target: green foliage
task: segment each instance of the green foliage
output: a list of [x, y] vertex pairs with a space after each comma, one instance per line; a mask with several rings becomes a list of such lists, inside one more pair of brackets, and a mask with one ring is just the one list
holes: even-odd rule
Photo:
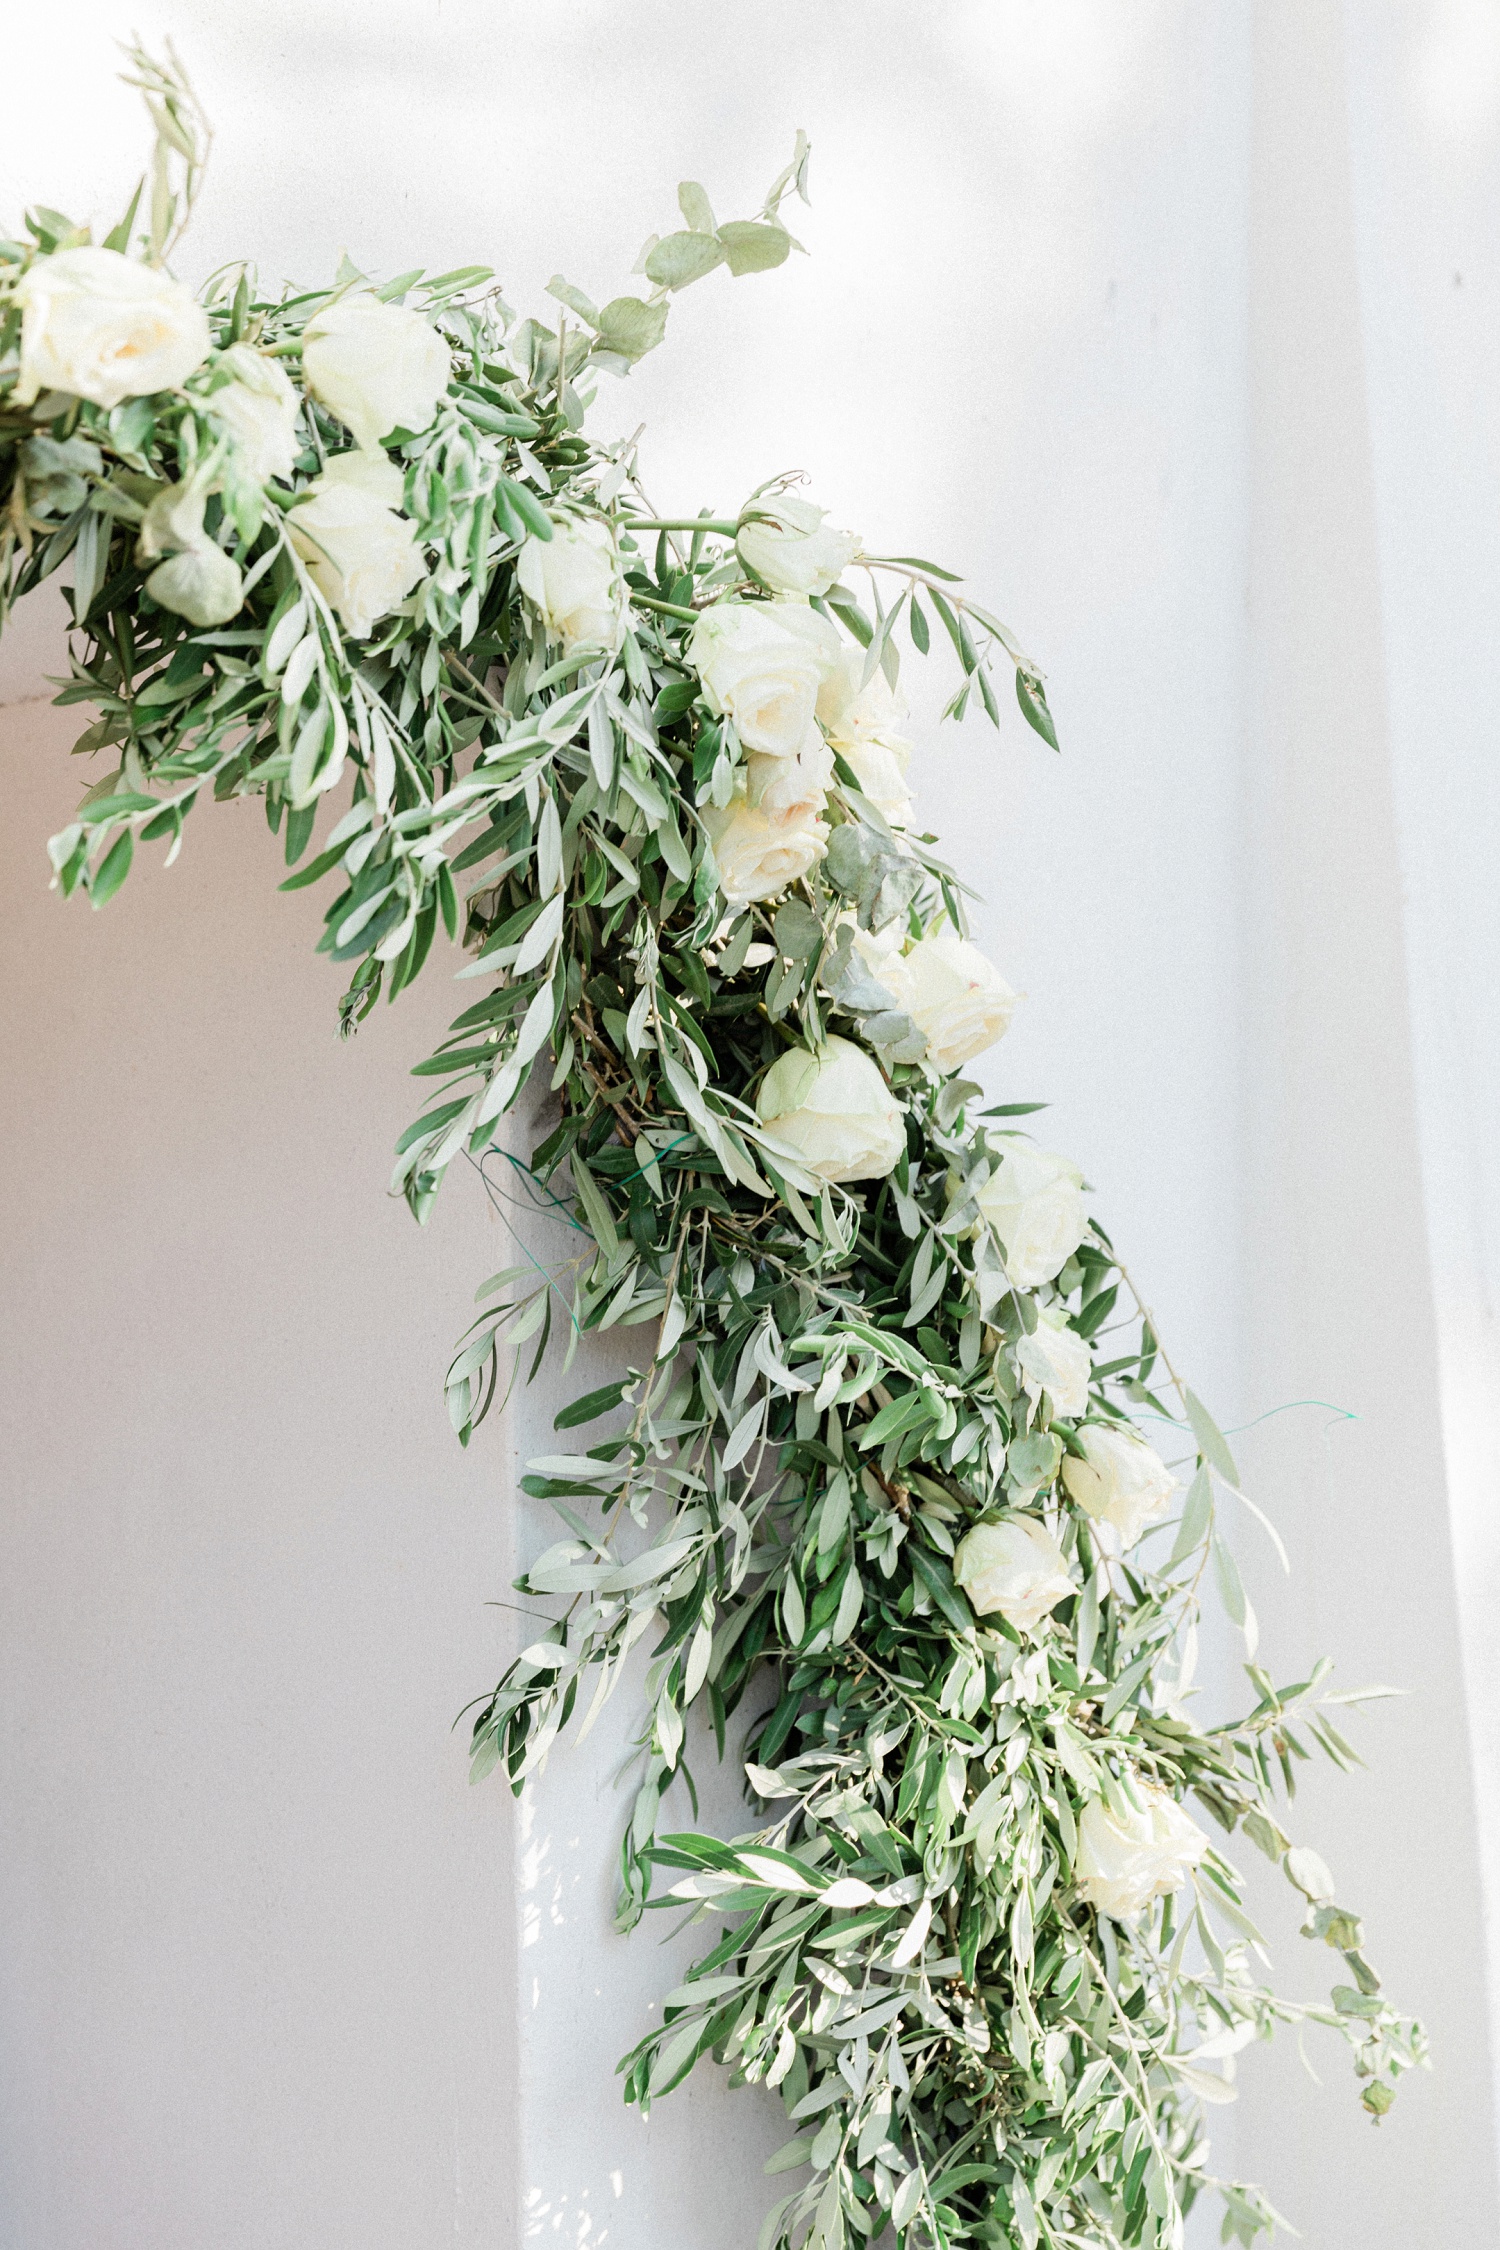
[[[1254, 1623], [1215, 1502], [1238, 1472], [1209, 1413], [1169, 1375], [1191, 1475], [1179, 1515], [1130, 1547], [1101, 1533], [1068, 1490], [1088, 1430], [1128, 1428], [1133, 1405], [1159, 1412], [1156, 1333], [1097, 1225], [1045, 1282], [1021, 1286], [981, 1202], [1031, 1104], [986, 1115], [871, 971], [861, 937], [964, 927], [964, 888], [928, 839], [894, 828], [842, 763], [821, 807], [827, 852], [778, 897], [727, 906], [709, 828], [747, 772], [736, 725], [705, 693], [689, 644], [705, 608], [766, 599], [735, 548], [742, 516], [663, 523], [643, 502], [631, 445], [599, 447], [584, 432], [592, 381], [659, 342], [671, 295], [724, 263], [734, 275], [775, 267], [793, 247], [778, 212], [807, 174], [804, 141], [755, 219], [718, 225], [702, 187], [679, 191], [684, 228], [648, 242], [640, 267], [654, 294], [593, 304], [560, 278], [556, 328], [512, 316], [483, 268], [383, 285], [445, 336], [452, 377], [427, 427], [386, 439], [424, 566], [414, 593], [353, 639], [287, 529], [291, 509], [349, 435], [301, 383], [307, 322], [367, 279], [346, 267], [329, 291], [269, 297], [238, 267], [208, 290], [214, 350], [180, 389], [105, 407], [55, 393], [17, 406], [18, 283], [35, 260], [85, 237], [56, 213], [32, 213], [29, 240], [0, 245], [0, 494], [7, 603], [73, 560], [73, 676], [59, 698], [93, 713], [78, 748], [107, 765], [51, 848], [58, 884], [102, 906], [128, 876], [136, 844], [178, 846], [200, 798], [261, 795], [297, 887], [330, 882], [323, 951], [350, 968], [346, 1028], [419, 975], [441, 930], [468, 946], [479, 994], [418, 1073], [435, 1097], [400, 1140], [395, 1184], [420, 1219], [457, 1155], [486, 1159], [499, 1121], [540, 1069], [551, 1104], [527, 1183], [570, 1231], [577, 1253], [544, 1268], [530, 1255], [492, 1278], [446, 1382], [461, 1439], [564, 1326], [568, 1345], [618, 1326], [650, 1332], [630, 1375], [565, 1407], [557, 1427], [607, 1433], [532, 1462], [526, 1489], [554, 1504], [564, 1531], [518, 1584], [557, 1613], [477, 1713], [473, 1768], [522, 1786], [575, 1715], [586, 1730], [640, 1646], [647, 1666], [639, 1781], [621, 1852], [621, 1922], [680, 1907], [706, 1926], [707, 1950], [623, 2068], [627, 2099], [648, 2107], [706, 2055], [781, 2093], [794, 2135], [770, 2169], [800, 2176], [766, 2219], [761, 2250], [828, 2250], [886, 2227], [915, 2246], [1179, 2245], [1183, 2215], [1209, 2183], [1202, 2106], [1232, 2098], [1232, 2056], [1282, 2022], [1313, 2020], [1343, 2036], [1375, 2118], [1423, 2042], [1384, 2000], [1357, 1921], [1279, 1813], [1311, 1744], [1349, 1764], [1321, 1671], [1283, 1690], [1253, 1662], [1245, 1715], [1209, 1725], [1190, 1712], [1200, 1590], [1208, 1564], [1253, 1658]], [[1215, 1848], [1132, 1917], [1093, 1904], [1079, 1834], [1092, 1807], [1128, 1822], [1185, 1797], [1282, 1866], [1345, 1975], [1325, 2004], [1277, 1996], [1232, 1863]], [[955, 663], [952, 715], [976, 696], [998, 726], [991, 663], [1010, 664], [1028, 723], [1056, 747], [1040, 673], [939, 565], [871, 556], [813, 601], [872, 681], [897, 675], [900, 647]], [[766, 1131], [755, 1098], [771, 1065], [834, 1034], [865, 1045], [902, 1110], [906, 1149], [885, 1177], [840, 1186]], [[145, 513], [198, 478], [206, 534], [242, 573], [244, 602], [228, 625], [197, 628], [146, 593]], [[1050, 1529], [1070, 1590], [1033, 1624], [972, 1608], [953, 1565], [970, 1530], [1023, 1522]], [[249, 344], [298, 384], [296, 465], [286, 478], [250, 478], [213, 413], [223, 352]], [[159, 259], [198, 182], [205, 133], [181, 76], [133, 56], [161, 135], [148, 235], [129, 213], [110, 243]], [[742, 1709], [755, 1824], [730, 1842], [665, 1825], [696, 1705], [724, 1747]], [[606, 630], [558, 632], [518, 574], [522, 555], [599, 526], [617, 572]], [[1023, 1360], [1043, 1318], [1092, 1354], [1086, 1406], [1065, 1415]], [[1227, 2238], [1248, 2242], [1275, 2220], [1259, 2191], [1221, 2181]], [[308, 861], [319, 798], [343, 788], [349, 801]]]

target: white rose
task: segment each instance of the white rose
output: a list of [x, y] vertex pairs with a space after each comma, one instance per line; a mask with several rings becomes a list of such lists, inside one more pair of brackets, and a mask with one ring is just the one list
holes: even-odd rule
[[775, 591], [809, 596], [825, 594], [838, 578], [844, 565], [861, 552], [862, 542], [857, 534], [824, 528], [825, 510], [781, 495], [752, 503], [760, 520], [742, 523], [736, 545], [747, 570]]
[[303, 334], [303, 372], [308, 391], [352, 432], [358, 446], [368, 451], [395, 428], [415, 433], [428, 428], [451, 377], [451, 355], [445, 339], [420, 314], [361, 292], [343, 298], [312, 317]]
[[289, 479], [300, 449], [296, 426], [301, 401], [280, 363], [244, 344], [233, 346], [221, 355], [216, 365], [230, 371], [233, 379], [206, 396], [207, 411], [230, 437], [238, 470], [248, 480], [263, 485], [274, 479]]
[[721, 891], [732, 909], [774, 896], [808, 873], [826, 852], [829, 831], [816, 804], [798, 803], [775, 815], [738, 794], [727, 808], [706, 807], [702, 816], [711, 840]]
[[1080, 1170], [1063, 1157], [1020, 1145], [1011, 1149], [977, 1198], [978, 1209], [1002, 1244], [1008, 1277], [1017, 1285], [1030, 1288], [1055, 1277], [1082, 1240], [1087, 1225]]
[[1079, 1818], [1076, 1868], [1079, 1887], [1085, 1898], [1100, 1912], [1120, 1921], [1131, 1919], [1156, 1897], [1179, 1888], [1187, 1873], [1209, 1850], [1208, 1837], [1167, 1792], [1138, 1780], [1136, 1787], [1146, 1809], [1115, 1814], [1101, 1797], [1090, 1801]]
[[847, 931], [852, 952], [884, 987], [892, 1009], [897, 1005], [890, 965], [900, 954], [905, 931], [899, 921], [891, 922], [878, 932], [861, 929], [854, 911], [844, 910], [837, 916], [820, 965], [819, 980], [823, 988], [837, 997], [838, 981], [831, 973], [843, 934]]
[[1017, 1628], [1031, 1633], [1058, 1603], [1079, 1591], [1060, 1548], [1043, 1523], [1031, 1516], [1015, 1516], [1001, 1523], [976, 1525], [959, 1544], [953, 1562], [953, 1576], [978, 1614], [998, 1612]]
[[862, 927], [854, 910], [845, 909], [836, 917], [836, 930], [848, 929], [854, 949], [858, 952], [876, 977], [890, 985], [891, 965], [900, 959], [908, 933], [904, 921], [899, 919], [891, 921], [878, 930], [867, 930]]
[[1061, 1478], [1070, 1497], [1091, 1518], [1113, 1525], [1124, 1548], [1134, 1545], [1148, 1525], [1164, 1516], [1177, 1486], [1171, 1472], [1151, 1447], [1130, 1431], [1104, 1424], [1090, 1424], [1078, 1433], [1085, 1458], [1065, 1455]]
[[746, 760], [746, 796], [750, 804], [774, 818], [803, 808], [816, 816], [825, 805], [827, 788], [833, 776], [834, 758], [814, 726], [795, 755], [786, 759], [753, 752]]
[[882, 966], [878, 974], [927, 1041], [928, 1059], [939, 1072], [953, 1071], [994, 1044], [1009, 1027], [1019, 998], [981, 951], [946, 924]]
[[904, 698], [891, 685], [879, 666], [867, 682], [863, 677], [867, 654], [863, 650], [843, 648], [837, 665], [824, 682], [818, 696], [817, 715], [827, 735], [856, 776], [860, 788], [893, 827], [905, 826], [911, 818], [912, 804], [906, 776], [911, 744], [897, 731], [908, 710]]
[[798, 1048], [784, 1053], [764, 1077], [757, 1102], [758, 1115], [768, 1131], [812, 1173], [832, 1183], [880, 1178], [890, 1174], [906, 1148], [904, 1115], [875, 1062], [864, 1050], [845, 1040], [830, 1037], [819, 1056]]
[[838, 752], [854, 773], [862, 794], [870, 800], [892, 828], [902, 828], [909, 824], [914, 806], [906, 778], [911, 745], [895, 737], [842, 741], [837, 744]]
[[42, 389], [57, 389], [110, 409], [126, 398], [179, 388], [207, 356], [211, 340], [207, 315], [185, 287], [160, 271], [109, 249], [85, 246], [61, 251], [33, 262], [14, 295], [22, 310], [20, 376], [13, 398], [17, 405], [31, 405]]
[[1054, 1413], [1073, 1419], [1087, 1410], [1093, 1359], [1086, 1341], [1068, 1326], [1057, 1323], [1043, 1312], [1034, 1333], [1022, 1337], [1014, 1351], [1027, 1394], [1035, 1402], [1043, 1390], [1049, 1395]]
[[838, 659], [841, 643], [834, 627], [815, 610], [794, 602], [748, 602], [724, 601], [703, 612], [688, 643], [687, 660], [699, 674], [713, 712], [732, 718], [746, 749], [787, 758], [801, 750], [812, 722], [819, 686]]
[[211, 541], [207, 540], [164, 559], [147, 577], [143, 590], [163, 607], [202, 628], [225, 624], [237, 614], [244, 602], [242, 574], [235, 562]]
[[541, 616], [550, 639], [561, 641], [566, 651], [587, 643], [612, 651], [620, 644], [624, 621], [623, 587], [613, 532], [600, 518], [556, 523], [551, 541], [529, 537], [521, 548], [516, 570], [521, 587]]
[[404, 479], [396, 465], [385, 458], [352, 451], [335, 457], [287, 516], [288, 532], [320, 590], [338, 611], [347, 630], [358, 639], [370, 634], [376, 622], [399, 604], [423, 576], [424, 566], [411, 522], [397, 511], [403, 498]]
[[864, 678], [867, 651], [840, 643], [838, 660], [824, 678], [817, 698], [817, 715], [830, 739], [841, 748], [848, 743], [879, 740], [896, 742], [907, 748], [899, 733], [900, 722], [908, 715], [905, 699], [890, 684], [879, 665], [867, 682]]

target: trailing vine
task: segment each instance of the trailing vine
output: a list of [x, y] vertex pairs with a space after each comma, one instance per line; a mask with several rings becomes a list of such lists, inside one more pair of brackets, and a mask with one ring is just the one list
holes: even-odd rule
[[[571, 1721], [583, 1732], [623, 1680], [643, 1699], [639, 1778], [621, 1852], [620, 1926], [667, 1907], [703, 1925], [706, 1950], [623, 2066], [626, 2099], [647, 2108], [707, 2056], [781, 2095], [791, 2127], [761, 2250], [826, 2250], [891, 2229], [905, 2245], [1180, 2245], [1183, 2216], [1210, 2185], [1223, 2195], [1225, 2238], [1249, 2243], [1275, 2219], [1260, 2190], [1211, 2175], [1203, 2106], [1232, 2098], [1233, 2055], [1282, 2023], [1319, 2022], [1345, 2040], [1372, 2116], [1423, 2051], [1420, 2029], [1392, 2009], [1323, 1863], [1284, 1826], [1299, 1760], [1353, 1761], [1324, 1665], [1287, 1687], [1255, 1662], [1255, 1624], [1217, 1514], [1240, 1480], [1223, 1434], [1173, 1369], [1073, 1165], [1030, 1137], [1031, 1104], [988, 1105], [963, 1068], [1006, 1030], [1016, 998], [967, 937], [965, 884], [913, 822], [899, 681], [905, 656], [951, 661], [953, 717], [975, 702], [999, 725], [1003, 688], [1055, 748], [1042, 677], [1005, 628], [936, 563], [871, 553], [777, 479], [730, 515], [664, 520], [644, 496], [633, 441], [601, 446], [585, 430], [594, 384], [660, 343], [674, 295], [711, 272], [773, 269], [796, 249], [782, 209], [807, 186], [804, 141], [753, 217], [719, 224], [701, 186], [680, 189], [681, 226], [645, 245], [641, 288], [602, 305], [559, 277], [555, 323], [515, 317], [485, 266], [378, 282], [345, 262], [326, 291], [269, 294], [240, 266], [192, 296], [164, 267], [202, 174], [207, 129], [179, 64], [131, 53], [158, 130], [151, 178], [105, 244], [48, 209], [0, 247], [0, 543], [5, 607], [71, 563], [72, 675], [59, 698], [92, 714], [79, 746], [106, 767], [50, 848], [59, 889], [106, 904], [144, 843], [176, 856], [199, 801], [260, 795], [297, 887], [331, 884], [322, 950], [348, 969], [346, 1030], [419, 976], [441, 929], [467, 947], [477, 995], [419, 1071], [436, 1095], [400, 1140], [395, 1185], [422, 1219], [456, 1157], [483, 1161], [524, 1087], [545, 1077], [543, 1136], [520, 1169], [577, 1246], [550, 1266], [527, 1253], [488, 1283], [446, 1381], [462, 1441], [554, 1341], [638, 1329], [636, 1365], [558, 1414], [559, 1451], [531, 1463], [526, 1490], [556, 1508], [561, 1536], [517, 1582], [550, 1615], [474, 1718], [472, 1770], [525, 1786]], [[1227, 1846], [1235, 1835], [1281, 1866], [1339, 1967], [1326, 2002], [1277, 1994]], [[747, 1775], [746, 1831], [726, 1840], [666, 1822], [695, 1706]], [[1205, 1580], [1247, 1641], [1243, 1709], [1200, 1719], [1192, 1682]], [[1182, 1431], [1183, 1479], [1138, 1434], [1140, 1411]]]

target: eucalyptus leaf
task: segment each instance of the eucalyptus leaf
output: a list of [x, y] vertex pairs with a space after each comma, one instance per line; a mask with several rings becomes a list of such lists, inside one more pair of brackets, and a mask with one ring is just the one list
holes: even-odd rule
[[659, 345], [665, 333], [668, 311], [665, 303], [650, 303], [628, 295], [610, 300], [603, 308], [597, 321], [600, 345], [627, 362], [634, 362]]
[[721, 224], [717, 231], [719, 241], [732, 273], [736, 276], [768, 270], [782, 264], [792, 248], [792, 238], [782, 227], [751, 221], [734, 221]]
[[647, 257], [644, 268], [648, 280], [676, 291], [701, 278], [727, 259], [725, 245], [710, 231], [687, 231], [671, 234], [659, 242]]

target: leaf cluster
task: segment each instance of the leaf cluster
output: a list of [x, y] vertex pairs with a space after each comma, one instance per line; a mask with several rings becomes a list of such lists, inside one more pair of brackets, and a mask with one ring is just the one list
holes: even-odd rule
[[[541, 1628], [476, 1712], [473, 1768], [523, 1786], [575, 1718], [581, 1732], [645, 1663], [638, 1775], [621, 1854], [620, 1921], [675, 1907], [706, 1926], [707, 1950], [623, 2067], [627, 2098], [648, 2107], [706, 2056], [781, 2094], [794, 2134], [771, 2169], [800, 2177], [767, 2216], [761, 2250], [833, 2250], [891, 2227], [907, 2246], [1180, 2245], [1183, 2217], [1211, 2181], [1202, 2107], [1232, 2098], [1233, 2054], [1285, 2022], [1318, 2021], [1344, 2038], [1374, 2116], [1423, 2042], [1385, 2000], [1357, 1919], [1281, 1820], [1309, 1746], [1351, 1763], [1321, 1671], [1284, 1689], [1252, 1661], [1246, 1716], [1204, 1725], [1190, 1711], [1201, 1589], [1209, 1570], [1254, 1660], [1255, 1624], [1218, 1506], [1240, 1480], [1213, 1418], [1167, 1369], [1152, 1325], [1097, 1221], [1053, 1281], [1017, 1286], [980, 1201], [1033, 1104], [981, 1113], [977, 1087], [935, 1066], [920, 1029], [868, 972], [857, 935], [964, 927], [966, 890], [931, 838], [895, 832], [843, 762], [827, 798], [827, 856], [777, 900], [727, 908], [708, 824], [744, 775], [745, 748], [695, 672], [689, 638], [705, 608], [766, 597], [738, 557], [739, 516], [659, 519], [637, 484], [633, 446], [589, 438], [591, 383], [659, 342], [671, 295], [711, 270], [767, 270], [794, 248], [779, 212], [807, 178], [804, 141], [755, 218], [720, 225], [701, 187], [680, 190], [683, 225], [642, 252], [649, 295], [594, 304], [560, 279], [556, 327], [514, 316], [484, 266], [378, 282], [346, 263], [326, 289], [268, 294], [239, 266], [206, 292], [216, 350], [182, 390], [104, 408], [56, 396], [16, 407], [17, 283], [33, 259], [85, 236], [48, 211], [0, 251], [0, 571], [7, 605], [71, 562], [72, 675], [58, 699], [93, 713], [77, 748], [108, 767], [50, 847], [60, 889], [106, 904], [144, 842], [177, 847], [198, 801], [259, 795], [297, 887], [329, 884], [322, 950], [347, 970], [346, 1028], [422, 973], [439, 935], [462, 941], [477, 994], [417, 1073], [433, 1096], [399, 1141], [394, 1185], [421, 1219], [456, 1157], [491, 1162], [501, 1121], [540, 1073], [548, 1107], [523, 1180], [568, 1236], [557, 1261], [524, 1257], [492, 1278], [446, 1378], [452, 1425], [465, 1442], [522, 1367], [616, 1327], [644, 1331], [638, 1366], [563, 1410], [564, 1449], [531, 1463], [526, 1489], [555, 1507], [562, 1535], [517, 1582]], [[387, 439], [426, 564], [417, 592], [363, 641], [351, 641], [288, 534], [287, 514], [348, 435], [301, 385], [302, 334], [314, 313], [356, 286], [420, 308], [448, 339], [454, 379], [429, 427]], [[1097, 1912], [1080, 1880], [1080, 1823], [1099, 1802], [1128, 1819], [1159, 1789], [1280, 1863], [1344, 1974], [1325, 2004], [1279, 1996], [1232, 1863], [1220, 1850], [1132, 1923]], [[1002, 717], [991, 669], [1010, 666], [1026, 721], [1056, 747], [1042, 677], [1002, 624], [925, 559], [866, 556], [818, 602], [872, 679], [939, 649], [958, 667], [947, 711]], [[789, 1047], [817, 1052], [832, 1032], [866, 1046], [905, 1111], [906, 1150], [888, 1178], [847, 1189], [821, 1179], [764, 1129], [756, 1094]], [[1191, 1473], [1179, 1518], [1127, 1553], [1104, 1542], [1061, 1478], [1086, 1423], [1126, 1427], [1140, 1408], [1178, 1421]], [[205, 529], [243, 571], [246, 604], [230, 626], [199, 630], [150, 599], [136, 538], [148, 508], [213, 466]], [[581, 523], [606, 526], [621, 569], [620, 632], [606, 644], [560, 645], [520, 585], [521, 551]], [[1048, 1524], [1074, 1589], [1033, 1631], [972, 1609], [952, 1565], [968, 1531], [1020, 1517]], [[299, 387], [298, 458], [289, 481], [261, 485], [238, 472], [213, 411], [222, 351], [244, 342], [276, 357]], [[111, 245], [163, 257], [200, 178], [207, 131], [178, 69], [133, 57], [160, 135], [145, 233], [133, 204]], [[738, 1720], [756, 1824], [727, 1842], [680, 1825], [695, 1707], [725, 1753]], [[1019, 1350], [1046, 1317], [1094, 1354], [1086, 1415], [1058, 1415]], [[1242, 2243], [1275, 2222], [1258, 2190], [1213, 2179]], [[310, 858], [319, 803], [338, 791], [342, 809]]]

